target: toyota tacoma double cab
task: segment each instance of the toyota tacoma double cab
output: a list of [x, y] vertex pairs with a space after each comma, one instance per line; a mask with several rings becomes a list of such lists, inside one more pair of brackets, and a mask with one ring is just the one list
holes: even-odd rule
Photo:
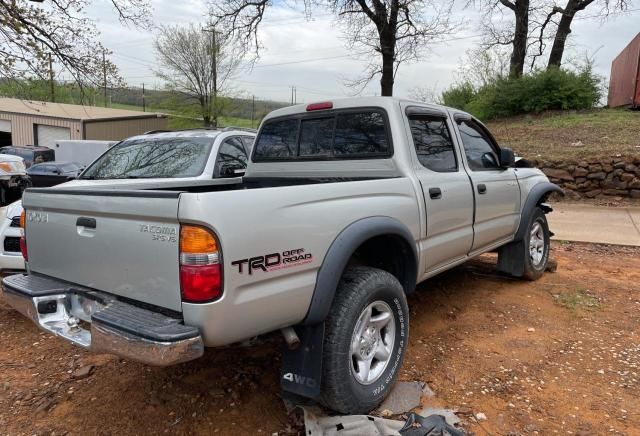
[[25, 194], [23, 253], [28, 260], [28, 273], [9, 276], [2, 281], [6, 301], [45, 330], [92, 351], [109, 353], [153, 365], [172, 365], [201, 357], [205, 348], [237, 343], [268, 332], [282, 330], [285, 347], [280, 384], [286, 392], [311, 398], [341, 413], [366, 413], [382, 401], [398, 375], [409, 340], [409, 312], [406, 299], [418, 283], [488, 251], [498, 251], [498, 270], [530, 281], [542, 276], [549, 257], [550, 234], [545, 214], [552, 210], [544, 202], [552, 192], [562, 192], [537, 169], [516, 164], [512, 150], [501, 148], [483, 124], [469, 114], [451, 108], [386, 97], [337, 100], [283, 108], [270, 113], [261, 124], [244, 179], [228, 184], [206, 183], [124, 189], [29, 188]]

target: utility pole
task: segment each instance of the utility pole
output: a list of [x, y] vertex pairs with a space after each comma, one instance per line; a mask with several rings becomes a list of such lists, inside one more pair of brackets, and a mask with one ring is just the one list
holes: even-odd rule
[[294, 105], [294, 86], [290, 86], [291, 90], [291, 105]]
[[145, 93], [145, 85], [146, 84], [142, 83], [142, 102], [143, 112], [146, 112], [146, 108]]
[[217, 40], [216, 36], [217, 32], [212, 24], [209, 24], [210, 27], [202, 30], [211, 33], [211, 62], [212, 86], [210, 102], [212, 111], [211, 116], [211, 120], [213, 128], [217, 128], [218, 115], [217, 112], [217, 95], [218, 91], [217, 86], [217, 55], [218, 49]]
[[55, 102], [54, 78], [52, 66], [52, 57], [50, 52], [48, 55], [49, 67], [49, 71], [50, 91], [50, 96], [51, 102]]
[[294, 87], [294, 104], [297, 104], [297, 87]]
[[252, 98], [252, 105], [251, 122], [251, 127], [254, 128], [255, 110], [255, 95], [253, 95]]
[[105, 51], [104, 49], [102, 54], [103, 60], [103, 82], [104, 102], [104, 107], [107, 107], [107, 83], [106, 62], [106, 56]]

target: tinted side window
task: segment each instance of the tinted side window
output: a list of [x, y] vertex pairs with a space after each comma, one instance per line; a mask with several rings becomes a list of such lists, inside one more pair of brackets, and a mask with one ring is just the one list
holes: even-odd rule
[[418, 159], [423, 166], [431, 170], [439, 172], [444, 172], [457, 171], [457, 165], [452, 138], [445, 119], [434, 117], [427, 117], [423, 116], [418, 118], [410, 118], [409, 121], [414, 144]]
[[499, 168], [499, 162], [498, 157], [490, 141], [481, 130], [470, 122], [465, 120], [459, 123], [458, 127], [460, 132], [466, 156], [470, 169], [474, 170], [493, 169]]
[[301, 122], [301, 128], [299, 150], [299, 156], [305, 157], [314, 156], [330, 156], [332, 149], [334, 121], [334, 117], [329, 118], [317, 119], [303, 119]]
[[267, 122], [263, 127], [258, 141], [255, 146], [255, 150], [254, 154], [256, 158], [281, 158], [291, 158], [297, 156], [297, 146], [296, 142], [297, 138], [298, 123], [298, 119], [284, 119]]
[[240, 137], [232, 137], [225, 140], [220, 146], [216, 162], [216, 174], [224, 175], [226, 174], [221, 174], [221, 169], [225, 166], [239, 169], [246, 168], [247, 164], [248, 156], [244, 147], [244, 145]]
[[349, 154], [354, 155], [387, 154], [390, 150], [384, 118], [380, 112], [361, 112], [359, 113], [350, 113], [338, 114], [337, 118], [335, 134], [334, 151], [334, 155], [342, 155]]

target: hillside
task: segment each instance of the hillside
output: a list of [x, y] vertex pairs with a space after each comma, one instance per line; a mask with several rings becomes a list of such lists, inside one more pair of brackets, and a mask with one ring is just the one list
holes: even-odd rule
[[614, 157], [618, 154], [640, 156], [640, 111], [609, 109], [601, 109], [581, 112], [551, 112], [538, 115], [530, 115], [490, 121], [486, 124], [501, 145], [513, 148], [519, 155], [532, 159], [559, 159], [593, 157]]

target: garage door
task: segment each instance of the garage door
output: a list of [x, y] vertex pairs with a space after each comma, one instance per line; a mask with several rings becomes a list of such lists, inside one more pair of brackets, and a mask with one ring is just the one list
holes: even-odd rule
[[36, 144], [39, 146], [43, 146], [48, 147], [54, 149], [56, 141], [61, 140], [69, 140], [71, 135], [69, 128], [53, 126], [41, 125], [37, 125], [36, 132], [37, 137], [36, 140]]
[[0, 132], [4, 132], [11, 133], [11, 121], [7, 120], [0, 120]]

